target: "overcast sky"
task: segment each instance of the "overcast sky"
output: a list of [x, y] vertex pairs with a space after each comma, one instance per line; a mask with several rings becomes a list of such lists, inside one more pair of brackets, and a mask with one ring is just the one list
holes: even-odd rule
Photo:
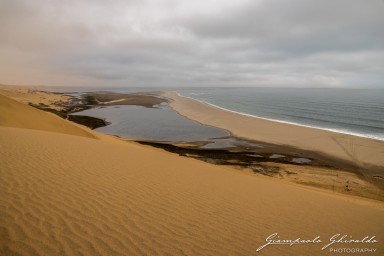
[[108, 0], [0, 0], [0, 83], [7, 84], [89, 86], [246, 86], [269, 87], [368, 87], [384, 88], [384, 0]]

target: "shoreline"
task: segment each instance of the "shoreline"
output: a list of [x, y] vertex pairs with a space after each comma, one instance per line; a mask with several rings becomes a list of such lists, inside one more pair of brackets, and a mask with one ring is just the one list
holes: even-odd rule
[[287, 146], [316, 152], [331, 159], [338, 159], [349, 162], [361, 170], [363, 175], [368, 173], [371, 176], [376, 174], [381, 175], [384, 169], [384, 141], [361, 137], [319, 129], [269, 120], [252, 116], [244, 115], [233, 111], [229, 111], [211, 104], [207, 104], [189, 97], [180, 96], [175, 92], [163, 92], [161, 95], [171, 100], [170, 106], [181, 115], [206, 125], [210, 125], [224, 129], [228, 131], [233, 135], [237, 137], [255, 141], [269, 143], [282, 146]]
[[[23, 94], [28, 95], [25, 99], [16, 97], [24, 103], [40, 110], [52, 113], [77, 124], [93, 129], [111, 124], [105, 121], [107, 117], [103, 118], [98, 118], [90, 116], [71, 115], [89, 108], [104, 107], [119, 105], [136, 105], [152, 109], [158, 103], [167, 102], [167, 105], [180, 115], [202, 124], [223, 129], [230, 133], [230, 138], [243, 140], [252, 143], [263, 145], [259, 150], [240, 145], [233, 148], [212, 148], [208, 149], [200, 148], [204, 143], [200, 141], [188, 143], [163, 143], [159, 141], [128, 139], [111, 134], [105, 135], [116, 137], [124, 141], [131, 141], [167, 151], [216, 165], [232, 166], [236, 168], [241, 168], [245, 171], [250, 171], [259, 176], [267, 176], [277, 178], [281, 181], [305, 186], [311, 188], [320, 188], [330, 191], [329, 185], [324, 178], [336, 172], [343, 172], [347, 174], [341, 175], [356, 181], [360, 180], [378, 185], [378, 189], [384, 189], [384, 184], [372, 179], [372, 176], [368, 177], [353, 164], [347, 161], [319, 151], [310, 150], [285, 144], [272, 143], [268, 141], [239, 136], [233, 133], [229, 127], [222, 127], [191, 118], [176, 110], [172, 104], [176, 101], [168, 96], [175, 92], [139, 92], [131, 93], [95, 92], [81, 93], [80, 97], [70, 96], [63, 93], [56, 93], [33, 88], [22, 87]], [[363, 194], [361, 188], [354, 187], [355, 191], [349, 194], [349, 187], [343, 192], [342, 185], [343, 181], [338, 180], [337, 194], [384, 201], [382, 196], [374, 189], [370, 188]], [[291, 124], [258, 117], [225, 109], [215, 105], [188, 97], [176, 93], [178, 97], [188, 99], [210, 108], [231, 113], [236, 115], [269, 121], [275, 124], [280, 123], [296, 126]], [[53, 96], [66, 97], [64, 101], [60, 100], [58, 105], [55, 100], [43, 107], [28, 101], [28, 97], [32, 94], [43, 94], [48, 97]], [[291, 179], [292, 174], [297, 174], [302, 171], [296, 172], [295, 167], [308, 171], [311, 176], [319, 170], [322, 181], [314, 182], [309, 179], [298, 182]], [[249, 153], [257, 155], [257, 160], [248, 162], [242, 160]], [[307, 163], [295, 162], [287, 159], [305, 159], [311, 161]], [[67, 114], [67, 118], [63, 117], [54, 107], [62, 107], [61, 112]], [[231, 154], [236, 155], [227, 161], [221, 155]], [[210, 157], [215, 151], [220, 152], [218, 157]], [[279, 154], [284, 154], [277, 159], [270, 156]], [[383, 179], [382, 173], [374, 178]], [[103, 124], [93, 125], [102, 120]], [[79, 117], [78, 121], [70, 117]], [[190, 152], [184, 155], [183, 151]], [[297, 176], [300, 180], [303, 176]], [[335, 186], [332, 191], [335, 192]]]
[[[310, 187], [322, 188], [331, 191], [353, 196], [365, 197], [383, 201], [380, 190], [384, 188], [384, 184], [380, 181], [383, 178], [382, 173], [375, 175], [367, 174], [361, 171], [360, 167], [344, 159], [340, 159], [332, 155], [328, 155], [318, 151], [305, 149], [288, 145], [279, 145], [236, 136], [228, 129], [224, 129], [230, 134], [229, 138], [244, 141], [261, 147], [249, 147], [241, 145], [225, 148], [213, 148], [206, 149], [201, 146], [202, 141], [184, 143], [164, 142], [158, 141], [130, 139], [142, 144], [145, 144], [187, 157], [196, 159], [217, 165], [223, 165], [234, 166], [241, 168], [245, 171], [250, 171], [257, 175], [264, 175], [298, 184], [303, 184]], [[144, 95], [150, 95], [163, 99], [167, 99], [167, 104], [170, 104], [169, 98], [163, 97], [161, 93], [155, 92], [121, 94], [112, 92], [86, 93], [86, 95], [97, 95], [98, 98], [111, 104], [110, 106], [117, 104], [124, 103], [124, 96], [132, 99], [129, 101], [125, 101], [125, 105], [141, 105], [145, 107], [152, 107], [149, 105], [142, 105], [140, 98]], [[295, 159], [299, 159], [309, 160], [309, 163], [294, 163]], [[273, 158], [272, 155], [279, 155], [280, 153], [282, 158]], [[95, 101], [95, 102], [104, 107], [106, 104]], [[217, 126], [209, 124], [209, 126], [216, 127]], [[256, 158], [249, 155], [256, 155]], [[318, 179], [313, 178], [317, 175]], [[108, 118], [107, 115], [102, 118]], [[336, 172], [337, 178], [334, 177]], [[363, 187], [360, 183], [365, 184]]]
[[[0, 179], [2, 183], [0, 196], [2, 208], [0, 255], [92, 255], [201, 255], [249, 255], [265, 242], [266, 237], [277, 232], [284, 238], [291, 239], [298, 237], [305, 239], [320, 236], [324, 241], [338, 233], [360, 239], [366, 235], [375, 236], [380, 243], [370, 245], [380, 254], [384, 251], [382, 226], [383, 222], [384, 202], [338, 193], [314, 187], [290, 183], [285, 179], [274, 179], [241, 170], [236, 167], [210, 164], [188, 157], [182, 157], [151, 146], [147, 146], [102, 134], [49, 113], [0, 95], [0, 140], [2, 147], [0, 157], [2, 165]], [[259, 255], [325, 255], [320, 246], [309, 245], [288, 247], [272, 246], [264, 249]], [[355, 175], [335, 171], [333, 178], [347, 179], [353, 184]], [[313, 173], [312, 179], [319, 180], [320, 174]], [[367, 190], [366, 183], [359, 183], [360, 187]], [[344, 247], [352, 248], [357, 245], [345, 245]]]
[[[168, 142], [164, 144], [153, 140], [148, 145], [191, 158], [217, 165], [225, 165], [243, 169], [245, 172], [249, 171], [257, 175], [268, 176], [293, 183], [300, 184], [315, 188], [323, 188], [327, 190], [348, 195], [375, 199], [380, 201], [384, 200], [379, 191], [384, 188], [382, 171], [376, 175], [362, 171], [360, 167], [346, 160], [314, 150], [310, 150], [290, 145], [267, 142], [263, 140], [257, 140], [238, 136], [226, 127], [219, 127], [229, 133], [232, 140], [239, 140], [247, 143], [225, 148], [203, 148], [206, 143], [213, 143], [199, 141], [187, 143], [178, 143]], [[118, 105], [139, 105], [150, 108], [161, 102], [167, 101], [167, 105], [171, 108], [172, 101], [168, 98], [163, 96], [161, 92], [131, 93], [96, 92], [82, 94], [78, 97], [70, 97], [67, 103], [61, 104], [63, 108], [59, 114], [63, 118], [88, 127], [92, 129], [107, 125], [108, 116], [98, 118], [69, 113], [67, 118], [63, 117], [63, 113], [70, 109], [87, 109], [95, 107], [104, 107]], [[42, 107], [36, 104], [28, 104], [42, 110], [58, 114], [48, 106]], [[149, 140], [139, 140], [131, 138], [131, 140], [146, 144]], [[307, 163], [296, 163], [296, 159], [310, 161]], [[176, 111], [180, 115], [199, 123], [199, 120], [194, 120]], [[230, 112], [219, 108], [207, 106], [211, 109], [217, 109], [221, 111]], [[251, 117], [231, 112], [229, 113], [243, 117]], [[28, 93], [47, 93], [39, 91], [28, 91]], [[200, 123], [214, 127], [218, 127], [216, 124], [208, 124]], [[200, 105], [208, 105], [197, 101]], [[338, 172], [337, 178], [333, 175]], [[342, 172], [349, 172], [343, 174], [339, 177]], [[279, 158], [273, 158], [276, 154]], [[353, 180], [354, 184], [348, 182]], [[278, 124], [272, 121], [273, 125]], [[318, 179], [313, 178], [318, 175]], [[360, 184], [365, 184], [365, 188]]]
[[350, 133], [335, 129], [308, 125], [292, 122], [281, 120], [270, 118], [254, 115], [225, 108], [206, 101], [183, 95], [181, 93], [174, 91], [172, 91], [172, 93], [176, 93], [179, 97], [190, 99], [212, 107], [215, 108], [236, 114], [238, 114], [244, 116], [256, 118], [274, 122], [286, 124], [299, 126], [307, 128], [315, 129], [319, 130], [332, 132], [344, 135], [349, 135], [364, 138], [380, 141], [384, 141], [384, 138], [381, 138], [373, 136], [365, 136], [362, 134], [350, 132]]

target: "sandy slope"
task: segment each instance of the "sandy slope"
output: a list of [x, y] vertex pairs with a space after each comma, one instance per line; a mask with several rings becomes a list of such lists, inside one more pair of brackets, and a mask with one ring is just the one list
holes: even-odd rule
[[[332, 156], [345, 160], [350, 161], [361, 167], [363, 172], [367, 169], [372, 173], [383, 174], [384, 168], [384, 142], [376, 140], [359, 137], [322, 130], [271, 121], [242, 115], [219, 109], [210, 106], [191, 99], [179, 96], [173, 92], [167, 92], [163, 94], [169, 98], [173, 99], [171, 106], [182, 115], [205, 124], [211, 125], [225, 129], [240, 137], [282, 145], [287, 145], [323, 153]], [[371, 168], [376, 165], [379, 168]]]
[[41, 129], [27, 122], [18, 122], [18, 129], [13, 126], [14, 119], [27, 119], [32, 112], [41, 124], [53, 122], [51, 116], [45, 113], [38, 114], [27, 106], [21, 111], [17, 102], [2, 99], [0, 115], [0, 164], [0, 255], [327, 255], [327, 251], [320, 251], [320, 245], [280, 246], [270, 246], [258, 253], [254, 252], [268, 235], [278, 231], [285, 239], [305, 238], [312, 239], [319, 234], [324, 241], [337, 232], [358, 238], [374, 234], [379, 242], [373, 245], [358, 245], [353, 247], [377, 248], [376, 256], [384, 253], [384, 213], [383, 204], [343, 197], [275, 182], [238, 172], [232, 169], [208, 164], [106, 136], [98, 135], [99, 139], [70, 135], [59, 127], [53, 132], [47, 132], [44, 125]]
[[[55, 94], [42, 91], [43, 87], [20, 86], [8, 85], [4, 85], [0, 84], [0, 94], [16, 100], [25, 104], [31, 103], [37, 105], [42, 105], [40, 104], [47, 105], [53, 109], [60, 110], [64, 108], [59, 104], [66, 101], [71, 97], [65, 95], [59, 94]], [[46, 89], [48, 88], [43, 88]]]
[[0, 126], [4, 126], [26, 128], [30, 129], [48, 131], [62, 133], [92, 138], [96, 137], [94, 135], [80, 128], [69, 121], [64, 120], [56, 115], [46, 112], [24, 105], [24, 104], [4, 96], [0, 94]]

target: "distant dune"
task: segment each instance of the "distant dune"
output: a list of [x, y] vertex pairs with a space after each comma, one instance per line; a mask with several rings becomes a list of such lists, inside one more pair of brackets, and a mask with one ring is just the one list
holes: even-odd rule
[[[340, 233], [360, 239], [367, 235], [375, 236], [379, 243], [368, 245], [338, 245], [332, 247], [367, 247], [376, 248], [376, 255], [384, 254], [384, 203], [334, 194], [273, 181], [238, 171], [232, 168], [212, 165], [198, 161], [97, 133], [0, 95], [0, 255], [202, 255], [329, 255], [329, 249], [321, 250], [332, 235]], [[295, 239], [299, 237], [309, 239], [321, 236], [323, 244], [285, 245], [271, 245], [258, 252], [254, 251], [273, 233], [279, 233], [282, 239]]]

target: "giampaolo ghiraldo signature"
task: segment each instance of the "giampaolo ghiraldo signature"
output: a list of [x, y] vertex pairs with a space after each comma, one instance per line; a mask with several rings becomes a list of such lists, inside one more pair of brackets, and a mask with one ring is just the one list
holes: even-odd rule
[[256, 251], [260, 251], [266, 247], [273, 245], [290, 245], [288, 246], [307, 244], [322, 244], [321, 251], [331, 247], [333, 245], [350, 245], [355, 244], [355, 245], [359, 244], [370, 245], [374, 244], [378, 242], [374, 236], [365, 236], [361, 238], [353, 238], [352, 236], [348, 235], [336, 234], [328, 239], [323, 241], [320, 236], [316, 236], [315, 238], [311, 239], [295, 238], [297, 239], [281, 239], [279, 233], [273, 233], [265, 239], [266, 243], [259, 247]]

